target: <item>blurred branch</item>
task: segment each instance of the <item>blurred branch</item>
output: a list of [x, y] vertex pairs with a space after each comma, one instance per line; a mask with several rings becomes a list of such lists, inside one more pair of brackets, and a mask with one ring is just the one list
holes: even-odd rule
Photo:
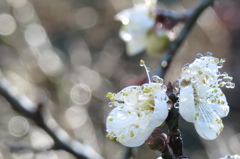
[[[169, 47], [167, 51], [166, 51], [161, 59], [160, 64], [156, 70], [155, 70], [154, 74], [158, 75], [161, 77], [162, 77], [166, 74], [165, 73], [169, 67], [174, 55], [175, 55], [178, 50], [190, 32], [195, 24], [198, 18], [204, 10], [208, 7], [213, 4], [214, 0], [200, 0], [200, 1], [196, 6], [196, 7], [191, 10], [185, 12], [187, 13], [181, 15], [189, 15], [186, 17], [188, 17], [186, 21], [185, 20], [185, 25], [184, 27], [177, 38], [173, 41], [171, 42]], [[173, 15], [169, 13], [171, 13], [172, 12], [168, 12], [169, 16], [172, 17], [170, 16], [177, 17]]]
[[187, 21], [190, 17], [191, 16], [190, 12], [191, 12], [190, 10], [183, 13], [180, 13], [167, 10], [158, 10], [156, 14], [156, 20], [157, 22], [161, 22], [166, 19], [166, 18], [171, 20], [175, 22], [183, 22]]
[[4, 141], [4, 145], [8, 147], [8, 148], [11, 152], [15, 152], [26, 151], [26, 150], [30, 151], [34, 153], [38, 153], [41, 152], [50, 150], [48, 149], [37, 149], [32, 146], [28, 143], [15, 141]]
[[79, 142], [73, 139], [60, 127], [47, 110], [45, 106], [41, 103], [37, 105], [33, 104], [28, 98], [22, 95], [18, 94], [16, 90], [11, 86], [7, 80], [2, 77], [0, 77], [0, 93], [11, 105], [14, 110], [19, 113], [32, 120], [40, 127], [50, 135], [54, 141], [54, 144], [52, 148], [56, 150], [61, 149], [66, 151], [70, 153], [79, 159], [103, 159], [103, 157], [102, 157], [90, 147]]

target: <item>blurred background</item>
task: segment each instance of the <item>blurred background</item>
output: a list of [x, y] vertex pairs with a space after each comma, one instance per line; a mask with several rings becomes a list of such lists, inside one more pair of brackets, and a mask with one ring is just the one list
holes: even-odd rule
[[[130, 83], [137, 84], [145, 78], [145, 70], [139, 66], [139, 60], [144, 59], [150, 70], [154, 71], [160, 60], [160, 55], [152, 56], [144, 52], [132, 57], [127, 56], [125, 46], [119, 37], [118, 33], [121, 23], [114, 21], [114, 15], [124, 9], [129, 8], [137, 1], [121, 0], [0, 0], [0, 63], [1, 75], [8, 79], [15, 88], [20, 92], [36, 103], [44, 100], [48, 109], [59, 124], [75, 139], [92, 147], [106, 159], [121, 159], [126, 150], [122, 145], [106, 138], [105, 121], [108, 114], [112, 109], [108, 107], [109, 100], [105, 97], [107, 92], [117, 92]], [[212, 52], [214, 56], [226, 59], [225, 67], [220, 70], [234, 77], [233, 81], [236, 85], [235, 89], [223, 90], [227, 97], [230, 108], [230, 114], [223, 120], [225, 128], [219, 137], [213, 141], [202, 140], [195, 131], [193, 124], [188, 123], [180, 118], [180, 126], [184, 143], [184, 154], [193, 159], [216, 159], [229, 154], [240, 154], [240, 112], [239, 101], [240, 91], [239, 87], [240, 83], [240, 45], [239, 41], [240, 33], [240, 1], [233, 1], [217, 0], [214, 8], [208, 8], [198, 20], [196, 25], [174, 59], [165, 77], [165, 82], [178, 80], [183, 64], [192, 62], [195, 58], [196, 53]], [[0, 96], [0, 159], [75, 159], [72, 155], [64, 151], [32, 151], [29, 147], [35, 150], [47, 149], [53, 144], [53, 140], [42, 129], [38, 127], [30, 120], [12, 110], [9, 104], [4, 98]], [[167, 9], [179, 12], [183, 12], [195, 6], [198, 0], [158, 0], [158, 8]], [[134, 149], [135, 159], [156, 159], [161, 153], [152, 151], [145, 145]], [[18, 145], [22, 147], [21, 151], [10, 145]]]

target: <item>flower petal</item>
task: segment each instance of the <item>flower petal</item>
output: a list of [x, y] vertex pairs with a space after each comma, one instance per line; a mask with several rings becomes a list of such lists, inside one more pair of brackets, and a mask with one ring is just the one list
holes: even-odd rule
[[145, 49], [146, 47], [146, 42], [145, 35], [141, 36], [133, 37], [132, 40], [131, 39], [128, 43], [127, 41], [127, 52], [129, 56], [133, 56], [139, 53]]
[[[120, 137], [119, 142], [125, 146], [130, 147], [137, 147], [143, 144], [144, 144], [144, 143], [154, 130], [156, 128], [148, 128], [144, 129], [141, 129], [141, 131], [137, 130], [134, 131], [133, 129], [132, 131], [134, 135], [134, 137], [126, 138], [123, 139], [121, 138]], [[130, 134], [128, 135], [131, 135], [131, 131]]]
[[213, 104], [212, 109], [215, 110], [219, 117], [222, 118], [227, 116], [229, 112], [229, 106], [227, 105], [214, 105]]
[[155, 128], [159, 126], [164, 122], [168, 115], [168, 107], [166, 101], [160, 99], [159, 96], [161, 96], [163, 98], [167, 97], [166, 94], [160, 91], [158, 92], [157, 92], [155, 96], [158, 97], [154, 99], [155, 106], [154, 109], [152, 116], [150, 118], [150, 123], [149, 127], [153, 127]]
[[[123, 89], [114, 96], [115, 98], [115, 100], [120, 101], [129, 101], [129, 103], [135, 103], [138, 97], [138, 94], [141, 88], [140, 86], [129, 86]], [[133, 97], [131, 100], [128, 98], [127, 97], [128, 95], [129, 97], [129, 95]]]
[[127, 42], [127, 51], [130, 56], [136, 55], [136, 54], [141, 52], [142, 51], [146, 48], [146, 35], [149, 30], [149, 29], [153, 27], [155, 22], [154, 18], [150, 16], [150, 11], [152, 8], [151, 9], [145, 4], [137, 4], [139, 5], [134, 5], [134, 7], [129, 9], [124, 10], [116, 15], [114, 19], [121, 21], [123, 25], [121, 29], [119, 34], [123, 41]]
[[[198, 114], [195, 119], [194, 125], [195, 125], [196, 130], [201, 137], [208, 140], [212, 140], [219, 136], [224, 127], [222, 123], [222, 121], [219, 117], [215, 111], [211, 110], [208, 106], [204, 105], [204, 107], [203, 105], [199, 107], [203, 107], [205, 108], [199, 108], [199, 112], [195, 114]], [[209, 109], [206, 109], [207, 108]]]
[[124, 145], [130, 147], [136, 147], [142, 145], [145, 141], [148, 138], [155, 128], [156, 127], [150, 128], [148, 127], [149, 123], [149, 118], [145, 117], [138, 117], [138, 115], [134, 113], [128, 112], [124, 109], [120, 110], [116, 108], [112, 110], [107, 119], [107, 123], [106, 124], [108, 133], [113, 136], [116, 137], [119, 142]]
[[216, 111], [216, 112], [220, 118], [225, 117], [228, 115], [229, 111], [229, 107], [225, 96], [222, 92], [220, 88], [217, 88], [213, 90], [217, 92], [216, 93], [212, 93], [215, 102], [214, 102], [210, 105], [209, 105], [212, 109]]
[[193, 122], [195, 111], [195, 107], [194, 109], [195, 105], [194, 102], [193, 89], [192, 85], [188, 85], [190, 86], [183, 87], [181, 88], [179, 98], [179, 112], [184, 119], [189, 122]]
[[[194, 123], [196, 129], [200, 136], [206, 139], [211, 140], [215, 139], [220, 133], [223, 129], [223, 126], [221, 118], [227, 116], [229, 112], [229, 107], [225, 96], [220, 88], [225, 86], [227, 88], [234, 88], [235, 84], [231, 82], [233, 77], [228, 76], [227, 73], [222, 73], [218, 72], [218, 68], [222, 68], [225, 59], [220, 59], [213, 57], [211, 53], [207, 52], [205, 57], [199, 53], [196, 55], [196, 59], [193, 63], [185, 65], [182, 72], [180, 81], [188, 81], [182, 84], [188, 84], [191, 83], [191, 89], [187, 87], [180, 89], [180, 95], [179, 99], [180, 103], [179, 111], [183, 118], [189, 121]], [[180, 85], [180, 87], [183, 86], [185, 85]]]

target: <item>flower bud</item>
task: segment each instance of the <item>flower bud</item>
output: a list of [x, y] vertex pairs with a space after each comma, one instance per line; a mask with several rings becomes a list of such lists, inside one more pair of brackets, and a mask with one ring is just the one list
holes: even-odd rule
[[145, 142], [149, 146], [151, 150], [157, 150], [161, 151], [165, 149], [167, 146], [167, 135], [160, 130], [160, 128], [156, 128], [153, 132]]
[[151, 29], [148, 33], [146, 37], [146, 43], [147, 53], [152, 54], [160, 54], [164, 53], [164, 52], [169, 45], [170, 41], [169, 37], [168, 36], [166, 31], [161, 29], [162, 30], [160, 30], [156, 33], [154, 33]]

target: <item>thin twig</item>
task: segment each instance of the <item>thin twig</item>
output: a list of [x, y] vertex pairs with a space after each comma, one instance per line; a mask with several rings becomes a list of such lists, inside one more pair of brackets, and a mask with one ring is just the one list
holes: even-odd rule
[[54, 141], [54, 146], [50, 149], [54, 149], [56, 150], [61, 149], [66, 151], [70, 153], [79, 159], [103, 159], [103, 157], [102, 157], [90, 147], [79, 142], [71, 138], [57, 123], [53, 118], [46, 108], [42, 103], [38, 105], [33, 104], [28, 98], [24, 96], [19, 94], [9, 83], [7, 80], [2, 77], [0, 77], [0, 93], [11, 105], [14, 110], [19, 113], [32, 120], [47, 133], [51, 136]]
[[161, 77], [164, 77], [165, 73], [169, 67], [174, 55], [175, 55], [178, 50], [190, 32], [195, 24], [198, 18], [204, 10], [208, 7], [213, 4], [214, 0], [201, 0], [196, 6], [196, 7], [191, 10], [187, 11], [186, 14], [189, 14], [188, 19], [185, 23], [185, 25], [184, 27], [177, 38], [173, 41], [171, 42], [169, 47], [161, 59], [159, 67], [157, 68], [153, 74], [158, 75]]

